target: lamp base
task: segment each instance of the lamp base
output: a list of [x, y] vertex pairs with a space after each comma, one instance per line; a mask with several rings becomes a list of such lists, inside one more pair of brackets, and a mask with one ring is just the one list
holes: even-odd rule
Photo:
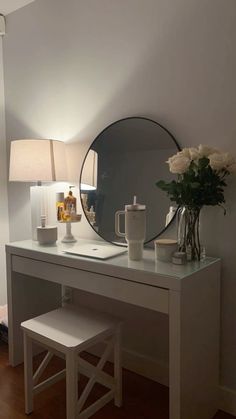
[[47, 218], [47, 210], [46, 206], [47, 199], [46, 198], [47, 191], [47, 187], [37, 185], [35, 186], [31, 186], [30, 189], [31, 214], [32, 239], [33, 240], [37, 241], [37, 229], [41, 224], [41, 215], [45, 215]]

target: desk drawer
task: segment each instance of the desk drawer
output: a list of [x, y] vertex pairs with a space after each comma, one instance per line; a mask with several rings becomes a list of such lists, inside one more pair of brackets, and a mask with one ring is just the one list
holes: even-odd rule
[[58, 283], [78, 289], [118, 300], [168, 314], [169, 310], [168, 297], [169, 295], [168, 290], [138, 283], [114, 277], [64, 266], [32, 259], [14, 255], [12, 257], [12, 271], [49, 281]]

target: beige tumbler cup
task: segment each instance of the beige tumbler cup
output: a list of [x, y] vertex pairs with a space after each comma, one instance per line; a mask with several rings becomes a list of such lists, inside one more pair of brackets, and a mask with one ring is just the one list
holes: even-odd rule
[[[141, 260], [143, 256], [143, 247], [145, 239], [146, 233], [146, 205], [136, 204], [136, 197], [135, 195], [133, 204], [125, 205], [125, 211], [117, 211], [115, 215], [115, 231], [117, 235], [121, 237], [125, 237], [128, 244], [128, 255], [130, 260]], [[125, 232], [120, 232], [120, 218], [121, 214], [125, 216]]]

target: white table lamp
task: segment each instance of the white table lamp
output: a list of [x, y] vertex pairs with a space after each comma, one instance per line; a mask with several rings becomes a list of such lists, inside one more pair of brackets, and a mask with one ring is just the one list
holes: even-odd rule
[[32, 239], [36, 240], [36, 227], [40, 225], [40, 221], [41, 215], [47, 215], [45, 192], [41, 185], [42, 182], [64, 181], [67, 180], [67, 169], [65, 155], [65, 145], [63, 142], [59, 141], [44, 139], [39, 140], [33, 139], [15, 140], [11, 142], [9, 178], [10, 181], [29, 182], [36, 182], [37, 186], [32, 186], [30, 190], [31, 202]]

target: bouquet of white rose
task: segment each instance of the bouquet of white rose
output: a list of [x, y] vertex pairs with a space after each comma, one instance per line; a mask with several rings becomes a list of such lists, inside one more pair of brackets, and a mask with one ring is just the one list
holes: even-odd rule
[[171, 200], [182, 206], [201, 207], [204, 205], [221, 205], [225, 202], [224, 197], [223, 190], [226, 185], [225, 178], [231, 173], [236, 171], [236, 159], [229, 154], [207, 146], [200, 145], [198, 148], [186, 148], [169, 158], [167, 162], [169, 165], [170, 172], [178, 175], [177, 179], [170, 182], [159, 181], [155, 184], [167, 193]]
[[161, 180], [156, 183], [158, 187], [165, 191], [172, 201], [176, 202], [178, 206], [185, 207], [186, 225], [184, 231], [184, 235], [180, 249], [186, 251], [190, 246], [191, 259], [200, 259], [199, 219], [200, 211], [204, 205], [217, 205], [221, 206], [225, 203], [224, 192], [226, 185], [226, 177], [231, 173], [236, 172], [236, 161], [234, 157], [229, 154], [207, 146], [199, 145], [199, 148], [186, 148], [169, 158], [167, 162], [169, 165], [170, 172], [178, 175], [176, 180], [169, 182]]

